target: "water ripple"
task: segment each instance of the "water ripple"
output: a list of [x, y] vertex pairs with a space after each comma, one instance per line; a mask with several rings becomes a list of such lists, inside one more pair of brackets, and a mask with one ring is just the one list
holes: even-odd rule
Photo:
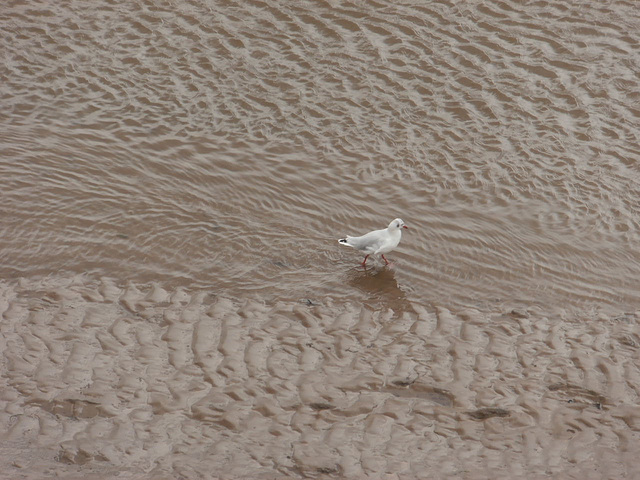
[[63, 4], [10, 2], [0, 20], [6, 61], [0, 72], [2, 112], [0, 179], [3, 221], [0, 225], [2, 271], [7, 277], [62, 270], [219, 286], [237, 293], [247, 291], [296, 296], [310, 292], [343, 293], [345, 277], [338, 271], [359, 261], [356, 254], [337, 248], [336, 236], [378, 228], [397, 215], [418, 228], [407, 234], [396, 254], [398, 282], [420, 300], [470, 303], [514, 296], [552, 303], [635, 305], [639, 297], [633, 283], [638, 263], [638, 53], [640, 19], [633, 5], [622, 1], [580, 6], [570, 2], [438, 4], [201, 1], [178, 5], [143, 1], [116, 6], [106, 2], [89, 9], [74, 1]]

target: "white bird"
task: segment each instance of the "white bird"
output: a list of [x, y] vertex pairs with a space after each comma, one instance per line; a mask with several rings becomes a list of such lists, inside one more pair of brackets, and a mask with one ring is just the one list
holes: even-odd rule
[[362, 252], [366, 255], [361, 266], [366, 266], [367, 258], [372, 254], [376, 255], [381, 254], [386, 264], [390, 264], [383, 254], [389, 252], [396, 248], [401, 239], [402, 228], [408, 229], [401, 218], [396, 218], [391, 222], [387, 228], [373, 231], [361, 236], [357, 237], [348, 236], [338, 240], [340, 244], [352, 247]]

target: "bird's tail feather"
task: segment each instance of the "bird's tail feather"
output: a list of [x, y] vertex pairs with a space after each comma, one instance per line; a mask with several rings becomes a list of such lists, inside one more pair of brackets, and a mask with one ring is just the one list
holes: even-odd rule
[[348, 242], [349, 241], [345, 238], [341, 239], [340, 239], [337, 241], [341, 244], [345, 245], [349, 245]]

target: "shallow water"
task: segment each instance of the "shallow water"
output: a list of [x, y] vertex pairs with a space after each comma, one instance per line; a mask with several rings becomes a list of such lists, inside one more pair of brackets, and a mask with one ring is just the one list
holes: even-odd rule
[[[83, 2], [7, 2], [0, 17], [4, 58], [0, 73], [0, 268], [2, 308], [0, 428], [9, 434], [0, 445], [3, 471], [28, 477], [120, 474], [121, 478], [260, 478], [340, 477], [457, 478], [595, 478], [635, 475], [638, 359], [639, 181], [640, 15], [634, 2], [406, 2], [104, 2], [87, 7]], [[338, 237], [384, 227], [398, 215], [410, 226], [387, 268], [377, 259], [367, 271], [360, 268], [361, 255], [337, 244]]]

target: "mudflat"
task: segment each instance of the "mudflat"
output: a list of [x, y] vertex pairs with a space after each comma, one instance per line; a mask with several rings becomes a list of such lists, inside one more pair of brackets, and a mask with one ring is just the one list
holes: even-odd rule
[[2, 422], [6, 432], [0, 449], [5, 478], [106, 478], [367, 478], [509, 478], [618, 478], [637, 475], [639, 446], [634, 440], [640, 425], [640, 408], [636, 404], [638, 379], [637, 354], [640, 343], [636, 316], [567, 318], [546, 314], [535, 308], [488, 313], [473, 309], [428, 308], [409, 302], [406, 309], [371, 308], [355, 303], [324, 300], [318, 304], [229, 299], [211, 292], [130, 285], [123, 288], [106, 279], [93, 282], [71, 277], [2, 285]]
[[[640, 11], [633, 2], [496, 2], [148, 1], [46, 2], [4, 1], [0, 18], [0, 344], [0, 479], [241, 479], [362, 478], [379, 479], [591, 479], [640, 477], [638, 437], [640, 216], [638, 74], [640, 62]], [[339, 245], [337, 239], [382, 228], [399, 216], [410, 226], [397, 249], [361, 268], [362, 255]]]

